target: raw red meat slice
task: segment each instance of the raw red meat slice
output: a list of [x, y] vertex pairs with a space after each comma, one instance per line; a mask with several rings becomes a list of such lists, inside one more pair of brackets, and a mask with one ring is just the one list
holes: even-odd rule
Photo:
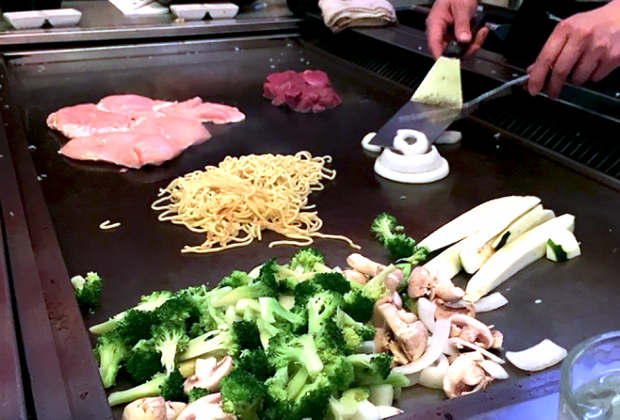
[[271, 100], [273, 105], [278, 106], [286, 104], [291, 109], [295, 111], [304, 113], [311, 112], [318, 113], [337, 106], [341, 103], [341, 98], [331, 87], [328, 76], [325, 72], [318, 70], [306, 70], [301, 73], [297, 73], [291, 70], [282, 72], [269, 74], [263, 86], [263, 96]]
[[216, 124], [223, 124], [239, 122], [245, 120], [245, 115], [238, 110], [240, 109], [230, 106], [216, 103], [202, 102], [201, 98], [196, 97], [187, 101], [160, 106], [154, 108], [159, 112], [166, 115], [180, 117], [197, 119], [203, 122], [210, 122]]
[[73, 138], [113, 132], [123, 132], [128, 131], [132, 121], [131, 117], [121, 114], [111, 113], [99, 110], [95, 104], [81, 104], [74, 106], [63, 108], [49, 115], [47, 119], [48, 126], [63, 133], [66, 137]]
[[98, 102], [97, 106], [99, 110], [126, 115], [133, 118], [143, 113], [152, 111], [156, 103], [155, 101], [150, 98], [138, 95], [128, 94], [124, 95], [114, 95], [105, 97]]
[[83, 160], [104, 161], [131, 168], [138, 169], [145, 165], [158, 165], [179, 155], [185, 148], [179, 146], [176, 142], [161, 135], [137, 133], [107, 133], [73, 139], [63, 146], [60, 151], [64, 155], [72, 159]]
[[209, 132], [199, 120], [185, 118], [164, 116], [162, 117], [148, 117], [140, 119], [132, 127], [131, 131], [137, 133], [156, 134], [161, 135], [175, 142], [181, 147], [185, 148], [202, 142], [208, 140], [211, 136]]

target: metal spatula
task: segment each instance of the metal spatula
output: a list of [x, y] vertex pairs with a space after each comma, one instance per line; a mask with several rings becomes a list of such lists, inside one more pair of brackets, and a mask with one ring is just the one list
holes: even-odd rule
[[[460, 71], [460, 59], [464, 54], [470, 44], [460, 44], [454, 40], [446, 48], [443, 56], [436, 62], [412, 97], [377, 133], [370, 143], [377, 146], [392, 148], [394, 138], [399, 129], [411, 129], [423, 132], [432, 143], [460, 114], [460, 109], [463, 105]], [[483, 8], [479, 8], [472, 20], [473, 39], [479, 29], [483, 26], [486, 19], [486, 13]], [[414, 120], [408, 119], [401, 120], [402, 117], [409, 117], [417, 114], [422, 116]], [[447, 108], [446, 112], [436, 114], [432, 111], [439, 109]], [[424, 114], [429, 118], [423, 118]]]

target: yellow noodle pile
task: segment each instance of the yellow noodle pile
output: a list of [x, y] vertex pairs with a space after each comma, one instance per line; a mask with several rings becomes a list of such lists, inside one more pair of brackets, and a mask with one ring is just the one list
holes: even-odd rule
[[336, 175], [335, 170], [326, 168], [325, 163], [331, 162], [330, 156], [315, 157], [304, 151], [293, 155], [249, 155], [238, 158], [228, 157], [217, 166], [207, 166], [204, 171], [195, 171], [173, 181], [159, 193], [160, 198], [152, 204], [152, 209], [163, 211], [158, 217], [160, 221], [168, 221], [186, 226], [189, 230], [206, 234], [206, 240], [200, 246], [184, 246], [182, 253], [212, 253], [231, 248], [249, 245], [256, 237], [260, 242], [262, 229], [268, 229], [292, 239], [272, 242], [269, 246], [282, 245], [309, 246], [313, 241], [313, 237], [329, 238], [347, 241], [351, 247], [360, 248], [344, 236], [322, 234], [318, 232], [323, 224], [316, 211], [309, 212], [308, 197], [312, 192], [324, 189], [322, 179], [333, 180]]

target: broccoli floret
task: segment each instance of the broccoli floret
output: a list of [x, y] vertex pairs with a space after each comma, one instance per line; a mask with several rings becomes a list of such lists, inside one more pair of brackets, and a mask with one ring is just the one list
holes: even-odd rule
[[74, 292], [80, 309], [84, 314], [93, 311], [99, 304], [102, 286], [102, 279], [97, 273], [89, 272], [85, 278], [80, 275], [71, 278], [71, 282], [74, 288]]
[[168, 323], [173, 322], [183, 326], [186, 331], [190, 331], [193, 325], [200, 322], [203, 313], [196, 300], [189, 292], [181, 291], [152, 312], [159, 318], [160, 322], [164, 322]]
[[332, 383], [325, 375], [319, 375], [314, 382], [305, 386], [301, 391], [295, 401], [294, 405], [294, 409], [297, 417], [302, 419], [309, 418], [316, 420], [323, 420], [327, 412], [328, 403], [332, 393]]
[[320, 285], [324, 290], [334, 292], [343, 295], [351, 290], [351, 285], [350, 281], [345, 278], [341, 273], [335, 272], [327, 272], [323, 273], [319, 273], [315, 275], [313, 281]]
[[362, 288], [362, 292], [368, 297], [374, 301], [379, 300], [389, 295], [390, 291], [385, 285], [385, 280], [389, 274], [396, 270], [395, 265], [389, 265], [377, 275], [368, 281]]
[[118, 333], [114, 332], [110, 332], [99, 337], [96, 345], [94, 351], [99, 363], [99, 371], [104, 388], [108, 388], [114, 385], [119, 370], [128, 353], [128, 349], [125, 343]]
[[120, 321], [124, 319], [128, 312], [132, 310], [137, 311], [143, 311], [147, 312], [152, 311], [161, 305], [173, 296], [173, 293], [169, 291], [157, 291], [150, 294], [151, 295], [142, 296], [139, 304], [128, 310], [120, 313], [103, 323], [90, 327], [89, 331], [96, 335], [102, 335], [115, 329]]
[[342, 392], [349, 389], [354, 380], [354, 367], [346, 357], [342, 355], [333, 353], [323, 353], [324, 368], [323, 373], [330, 381], [332, 385], [332, 394]]
[[305, 318], [301, 315], [290, 311], [283, 308], [277, 300], [273, 298], [260, 298], [259, 301], [261, 319], [265, 322], [287, 330], [295, 331], [305, 323]]
[[352, 317], [339, 308], [338, 308], [335, 315], [334, 320], [337, 325], [342, 331], [345, 342], [345, 353], [349, 354], [354, 352], [361, 346], [362, 342], [374, 339], [375, 331], [374, 327], [370, 325], [366, 325], [360, 322], [355, 321]]
[[181, 361], [204, 355], [218, 353], [226, 353], [235, 358], [243, 349], [253, 350], [262, 348], [262, 344], [259, 330], [255, 322], [247, 320], [234, 321], [229, 330], [225, 331], [221, 331], [209, 332], [190, 340], [186, 350], [178, 355]]
[[178, 352], [182, 352], [188, 347], [189, 339], [183, 327], [175, 322], [168, 322], [156, 326], [153, 330], [153, 345], [156, 350], [160, 352], [161, 356], [161, 363], [164, 367], [167, 373], [171, 373], [175, 368], [176, 356]]
[[136, 387], [123, 391], [111, 393], [108, 398], [109, 406], [113, 406], [134, 401], [141, 398], [161, 396], [167, 401], [184, 401], [186, 398], [183, 392], [183, 388], [184, 378], [178, 370], [174, 370], [169, 375], [162, 373], [155, 375], [152, 379], [145, 383]]
[[269, 345], [267, 351], [268, 358], [273, 366], [277, 369], [290, 365], [292, 363], [302, 366], [308, 371], [310, 377], [314, 378], [323, 370], [323, 364], [318, 354], [314, 339], [311, 335], [295, 336], [293, 334], [285, 332], [280, 332], [269, 340]]
[[317, 284], [311, 281], [305, 281], [297, 284], [295, 288], [293, 293], [295, 298], [295, 305], [300, 306], [306, 306], [308, 302], [312, 297], [321, 292], [321, 287]]
[[407, 262], [413, 266], [419, 265], [424, 262], [428, 259], [428, 248], [415, 246], [411, 253], [407, 256], [401, 258], [401, 261]]
[[374, 220], [371, 226], [371, 231], [380, 242], [382, 242], [385, 247], [390, 253], [393, 259], [396, 260], [411, 256], [413, 252], [415, 244], [414, 240], [403, 233], [404, 229], [403, 226], [399, 226], [395, 217], [386, 213], [380, 213]]
[[308, 313], [308, 330], [310, 334], [317, 334], [321, 331], [324, 321], [332, 317], [342, 300], [340, 295], [330, 292], [322, 292], [312, 297], [308, 303], [307, 307]]
[[151, 338], [151, 330], [153, 326], [159, 325], [161, 321], [154, 311], [145, 311], [133, 309], [130, 309], [118, 323], [114, 331], [123, 339], [127, 347], [130, 348], [137, 344], [141, 340], [147, 340]]
[[217, 287], [219, 288], [226, 287], [236, 288], [249, 285], [252, 282], [249, 276], [246, 272], [235, 270], [228, 276], [223, 278], [220, 282]]
[[418, 312], [418, 298], [413, 298], [409, 297], [407, 292], [405, 291], [401, 293], [400, 294], [401, 298], [403, 301], [403, 306], [411, 312], [415, 314], [419, 313]]
[[314, 334], [317, 346], [321, 351], [336, 351], [345, 354], [351, 354], [355, 349], [349, 348], [342, 331], [336, 324], [333, 318], [330, 317], [323, 321], [320, 330], [315, 333]]
[[210, 391], [204, 388], [198, 387], [192, 387], [188, 393], [189, 403], [192, 403], [197, 400], [201, 398], [210, 394]]
[[[225, 308], [214, 308], [211, 302], [213, 295], [218, 293], [219, 289], [215, 289], [210, 293], [204, 285], [186, 288], [178, 292], [178, 295], [183, 295], [191, 299], [199, 312], [199, 321], [191, 326], [189, 334], [192, 338], [202, 334], [207, 331], [209, 331], [227, 328], [227, 322], [225, 316]], [[193, 316], [195, 316], [195, 312], [192, 312], [192, 317], [188, 320], [193, 322]]]
[[321, 271], [315, 269], [315, 265], [324, 266], [324, 255], [319, 251], [315, 248], [310, 247], [301, 249], [294, 254], [291, 260], [290, 264], [290, 268], [295, 271], [299, 273], [308, 273], [316, 271]]
[[392, 372], [392, 367], [393, 357], [386, 353], [380, 353], [376, 354], [357, 354], [346, 357], [353, 366], [355, 370], [355, 384], [359, 386], [366, 386], [384, 384], [388, 384], [398, 388], [407, 387], [410, 382], [403, 374]]
[[235, 368], [238, 369], [244, 370], [254, 375], [259, 380], [264, 381], [276, 373], [276, 371], [269, 361], [267, 355], [264, 350], [260, 349], [254, 350], [242, 350], [235, 362]]
[[251, 299], [263, 297], [272, 297], [277, 298], [279, 295], [279, 285], [276, 279], [276, 274], [278, 266], [274, 258], [264, 264], [260, 269], [258, 278], [252, 283], [248, 285], [235, 288], [223, 288], [218, 291], [226, 293], [220, 293], [213, 299], [212, 303], [214, 307], [235, 305], [238, 300], [247, 298]]
[[341, 308], [355, 320], [364, 323], [369, 322], [372, 316], [375, 301], [366, 295], [359, 289], [355, 289], [350, 291], [344, 295], [343, 303], [341, 304]]
[[235, 414], [239, 420], [253, 420], [257, 419], [257, 413], [263, 408], [267, 394], [265, 384], [248, 372], [236, 369], [220, 380], [220, 391], [222, 398], [222, 407], [224, 411]]
[[152, 378], [155, 374], [163, 372], [164, 368], [161, 362], [161, 354], [153, 347], [152, 340], [140, 340], [129, 353], [125, 362], [125, 368], [135, 383], [140, 384], [145, 382]]

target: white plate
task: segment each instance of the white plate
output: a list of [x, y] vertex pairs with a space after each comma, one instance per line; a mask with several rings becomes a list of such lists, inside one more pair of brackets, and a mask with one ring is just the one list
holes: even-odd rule
[[202, 4], [186, 4], [182, 5], [173, 5], [169, 7], [176, 16], [185, 20], [200, 20], [205, 17], [207, 12], [207, 8]]
[[45, 16], [48, 22], [53, 26], [76, 26], [79, 22], [81, 20], [82, 14], [81, 12], [75, 9], [66, 8], [68, 9], [57, 9], [43, 10], [41, 11]]
[[231, 3], [214, 3], [210, 4], [204, 4], [211, 18], [215, 19], [219, 19], [234, 18], [237, 14], [239, 10], [239, 6], [235, 4]]
[[16, 29], [31, 29], [38, 28], [42, 27], [45, 22], [46, 18], [44, 14], [39, 11], [24, 11], [22, 12], [9, 12], [3, 14], [5, 20], [6, 20]]

